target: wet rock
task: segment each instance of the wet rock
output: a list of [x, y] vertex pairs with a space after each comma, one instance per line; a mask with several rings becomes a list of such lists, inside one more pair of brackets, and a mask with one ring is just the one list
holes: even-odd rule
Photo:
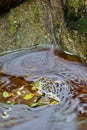
[[79, 32], [75, 30], [70, 30], [70, 29], [63, 26], [62, 27], [61, 32], [61, 36], [60, 40], [61, 44], [61, 48], [67, 51], [68, 52], [69, 52], [80, 57], [82, 61], [83, 62], [87, 63], [87, 47], [86, 49], [87, 43], [87, 37], [84, 35], [79, 34]]
[[[80, 56], [83, 61], [87, 61], [87, 48], [86, 50], [87, 42], [87, 35], [86, 37], [87, 31], [87, 20], [85, 16], [84, 17], [80, 17], [83, 10], [83, 4], [82, 0], [79, 2], [79, 0], [75, 3], [75, 1], [71, 1], [73, 9], [75, 14], [75, 18], [78, 19], [78, 23], [80, 24], [77, 24], [77, 21], [73, 23], [73, 28], [71, 27], [72, 28], [66, 27], [67, 23], [65, 23], [63, 8], [61, 1], [62, 0], [53, 0], [55, 1], [49, 0], [43, 0], [30, 1], [30, 0], [24, 2], [3, 15], [0, 16], [0, 52], [22, 48], [28, 48], [35, 45], [40, 45], [41, 47], [44, 43], [46, 46], [50, 44], [61, 48], [65, 50]], [[66, 8], [70, 9], [71, 9], [71, 4], [69, 5], [69, 0], [67, 0], [67, 4], [70, 6]], [[73, 12], [70, 12], [69, 15], [71, 18]], [[76, 7], [78, 8], [74, 8], [74, 6]], [[64, 4], [65, 6], [66, 7], [66, 4]], [[73, 22], [73, 20], [70, 21]], [[72, 26], [72, 22], [71, 25]]]
[[87, 51], [86, 47], [87, 43], [87, 22], [86, 11], [85, 13], [86, 9], [86, 0], [85, 1], [83, 0], [63, 0], [63, 5], [64, 13], [65, 23], [66, 21], [65, 25], [64, 22], [61, 27], [61, 33], [60, 40], [61, 48], [74, 54], [79, 56], [82, 60], [84, 63], [84, 60], [87, 64]]
[[[24, 48], [39, 44], [39, 45], [48, 44], [52, 44], [56, 45], [57, 43], [57, 41], [55, 37], [55, 32], [54, 28], [58, 29], [57, 30], [57, 34], [58, 36], [59, 26], [58, 28], [60, 21], [63, 21], [63, 11], [61, 6], [61, 2], [60, 0], [50, 1], [50, 2], [47, 0], [41, 1], [43, 0], [37, 0], [35, 1], [28, 1], [24, 2], [15, 8], [14, 8], [11, 10], [6, 14], [3, 15], [5, 16], [1, 16], [0, 25], [0, 35], [1, 33], [0, 42], [0, 52], [4, 51], [11, 50], [19, 48]], [[58, 6], [60, 10], [59, 12], [58, 10]], [[57, 38], [58, 40], [58, 37]]]

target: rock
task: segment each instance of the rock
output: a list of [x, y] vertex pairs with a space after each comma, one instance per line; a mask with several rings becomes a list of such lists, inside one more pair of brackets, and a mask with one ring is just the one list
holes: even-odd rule
[[81, 58], [82, 62], [86, 63], [87, 65], [87, 46], [86, 48], [87, 44], [87, 37], [84, 35], [79, 34], [79, 32], [75, 30], [70, 30], [69, 28], [67, 29], [66, 27], [62, 26], [61, 32], [61, 36], [60, 40], [61, 44], [61, 48], [66, 51], [75, 55], [76, 55]]
[[[65, 21], [63, 11], [64, 11], [63, 8], [61, 1], [62, 0], [34, 0], [27, 0], [29, 1], [25, 1], [21, 4], [14, 8], [12, 8], [6, 13], [0, 16], [0, 52], [23, 48], [28, 48], [35, 45], [39, 45], [42, 46], [43, 44], [47, 46], [50, 44], [58, 47], [63, 49], [61, 50], [63, 50], [67, 51], [81, 57], [82, 61], [86, 61], [87, 63], [87, 38], [86, 33], [87, 35], [87, 19], [84, 15], [84, 17], [80, 17], [83, 10], [83, 0], [79, 0], [71, 1], [73, 9], [75, 14], [75, 18], [78, 19], [79, 24], [78, 25], [80, 26], [75, 25], [75, 21], [73, 25], [74, 28], [67, 27]], [[70, 6], [66, 8], [71, 9], [71, 4], [69, 5], [69, 0], [67, 0], [67, 4]], [[71, 18], [73, 12], [70, 12], [69, 15]], [[75, 7], [74, 9], [74, 5], [76, 8], [76, 5], [78, 5], [76, 9]], [[66, 6], [66, 0], [65, 2], [65, 8]], [[80, 8], [80, 12], [79, 10]]]
[[[87, 43], [87, 18], [85, 16], [85, 12], [86, 0], [85, 1], [83, 0], [73, 0], [75, 1], [71, 0], [64, 0], [63, 2], [65, 14], [66, 27], [65, 28], [64, 23], [61, 27], [61, 34], [60, 38], [61, 48], [74, 54], [79, 56], [82, 60], [84, 63], [84, 60], [87, 64], [87, 51], [86, 47]], [[85, 3], [85, 7], [84, 5]]]
[[[31, 46], [39, 44], [39, 45], [48, 44], [52, 44], [57, 45], [57, 42], [58, 36], [56, 40], [55, 35], [55, 28], [57, 36], [59, 32], [59, 25], [60, 21], [63, 21], [63, 11], [61, 6], [61, 2], [60, 0], [50, 1], [50, 2], [47, 0], [41, 1], [43, 0], [37, 0], [35, 1], [28, 1], [24, 2], [15, 8], [11, 9], [8, 13], [0, 17], [0, 52], [10, 50], [21, 48], [31, 47]], [[60, 10], [58, 13], [58, 6]]]
[[7, 10], [8, 9], [12, 6], [15, 6], [24, 0], [0, 0], [0, 12], [3, 11]]

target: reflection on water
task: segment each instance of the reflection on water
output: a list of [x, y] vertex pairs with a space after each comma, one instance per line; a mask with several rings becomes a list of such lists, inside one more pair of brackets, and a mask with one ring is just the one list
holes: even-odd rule
[[[49, 48], [39, 49], [35, 48], [31, 49], [32, 50], [26, 49], [9, 53], [0, 57], [0, 80], [1, 86], [0, 90], [1, 92], [3, 87], [4, 88], [10, 92], [11, 90], [15, 92], [16, 92], [18, 87], [22, 86], [26, 86], [26, 88], [30, 88], [29, 83], [30, 81], [34, 81], [43, 77], [54, 82], [56, 81], [61, 82], [61, 83], [58, 88], [52, 88], [48, 89], [46, 85], [45, 86], [44, 90], [48, 92], [50, 90], [57, 92], [57, 95], [61, 100], [60, 104], [51, 106], [50, 105], [42, 107], [33, 108], [29, 108], [27, 105], [23, 105], [27, 103], [21, 101], [21, 97], [19, 103], [19, 101], [15, 95], [14, 97], [14, 101], [15, 99], [18, 104], [18, 105], [9, 105], [3, 104], [5, 101], [5, 99], [0, 98], [1, 103], [0, 106], [0, 128], [3, 130], [8, 129], [6, 128], [13, 130], [22, 130], [27, 129], [34, 130], [38, 129], [39, 130], [61, 130], [86, 130], [87, 128], [87, 67], [82, 65], [80, 60], [77, 56], [69, 55], [57, 50], [58, 49]], [[29, 94], [30, 89], [26, 89], [26, 93], [28, 91]], [[19, 106], [20, 101], [22, 103], [24, 104], [20, 105]], [[3, 117], [6, 116], [9, 115], [8, 118]]]

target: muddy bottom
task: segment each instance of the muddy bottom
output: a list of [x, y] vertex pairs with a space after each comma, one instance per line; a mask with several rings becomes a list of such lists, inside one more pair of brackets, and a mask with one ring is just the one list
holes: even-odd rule
[[6, 54], [1, 54], [0, 59], [0, 115], [0, 130], [6, 130], [4, 129], [15, 130], [23, 130], [25, 129], [36, 130], [87, 130], [87, 67], [82, 64], [79, 58], [71, 54], [71, 55], [65, 53], [60, 51], [57, 49], [52, 47], [44, 48], [37, 48], [35, 47], [31, 49], [24, 49], [12, 52], [10, 52]]

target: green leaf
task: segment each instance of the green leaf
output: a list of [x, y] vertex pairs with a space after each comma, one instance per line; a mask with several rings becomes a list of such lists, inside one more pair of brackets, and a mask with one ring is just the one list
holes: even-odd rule
[[25, 95], [23, 98], [23, 99], [28, 100], [34, 97], [34, 94], [30, 94], [32, 93]]
[[4, 91], [3, 93], [3, 97], [6, 98], [10, 97], [9, 96], [8, 92]]
[[36, 103], [31, 103], [29, 106], [32, 108], [36, 107], [41, 106], [41, 103], [39, 101]]

